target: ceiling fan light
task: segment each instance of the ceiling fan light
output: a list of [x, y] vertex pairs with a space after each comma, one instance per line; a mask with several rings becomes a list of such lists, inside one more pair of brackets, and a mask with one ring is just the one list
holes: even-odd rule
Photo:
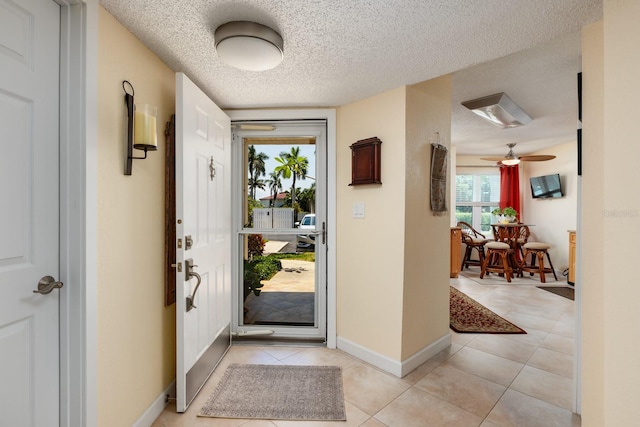
[[503, 128], [511, 128], [525, 125], [532, 121], [532, 118], [525, 112], [512, 100], [504, 93], [496, 94], [468, 101], [462, 102], [461, 104], [476, 114], [497, 126]]
[[509, 158], [501, 161], [502, 164], [504, 165], [511, 166], [516, 165], [520, 163], [520, 159], [516, 158]]
[[234, 21], [219, 26], [214, 33], [215, 47], [219, 58], [229, 65], [242, 70], [253, 71], [265, 71], [276, 67], [283, 61], [283, 41], [281, 35], [267, 26], [247, 21]]

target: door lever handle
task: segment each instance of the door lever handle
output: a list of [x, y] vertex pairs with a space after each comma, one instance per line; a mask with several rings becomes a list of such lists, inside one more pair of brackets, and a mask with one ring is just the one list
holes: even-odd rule
[[186, 297], [186, 311], [188, 312], [192, 310], [193, 308], [197, 308], [194, 303], [196, 294], [199, 287], [201, 283], [201, 277], [198, 273], [192, 270], [198, 265], [193, 264], [193, 260], [188, 258], [185, 262], [185, 266], [186, 274], [185, 280], [188, 281], [193, 277], [197, 279], [196, 285], [191, 295]]
[[35, 290], [33, 290], [33, 293], [37, 293], [45, 295], [53, 291], [53, 289], [58, 289], [64, 286], [63, 282], [57, 281], [51, 276], [43, 276], [38, 283], [38, 288]]

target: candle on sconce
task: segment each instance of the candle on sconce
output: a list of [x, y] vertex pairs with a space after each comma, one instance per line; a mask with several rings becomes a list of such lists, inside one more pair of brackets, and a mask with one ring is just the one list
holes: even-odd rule
[[134, 146], [136, 149], [157, 150], [157, 107], [147, 104], [135, 104], [134, 109]]

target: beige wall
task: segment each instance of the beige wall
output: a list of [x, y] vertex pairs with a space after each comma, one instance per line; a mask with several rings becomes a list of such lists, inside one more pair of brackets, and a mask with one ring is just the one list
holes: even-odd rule
[[[341, 107], [337, 111], [337, 145], [336, 149], [337, 191], [337, 331], [338, 337], [346, 339], [395, 360], [401, 360], [401, 341], [404, 258], [405, 148], [406, 135], [405, 127], [406, 89], [402, 87], [361, 101]], [[351, 151], [349, 146], [359, 140], [376, 136], [381, 140], [381, 185], [348, 186], [351, 182]], [[352, 205], [357, 202], [365, 204], [365, 219], [352, 219]]]
[[[578, 196], [577, 157], [577, 145], [575, 141], [546, 149], [535, 154], [547, 154], [556, 156], [554, 160], [539, 162], [522, 162], [523, 166], [521, 170], [522, 176], [521, 194], [522, 214], [523, 222], [534, 225], [530, 228], [532, 234], [530, 240], [545, 242], [551, 245], [549, 251], [555, 270], [561, 272], [568, 267], [568, 230], [575, 230], [577, 221]], [[559, 173], [564, 193], [564, 197], [556, 199], [533, 199], [531, 195], [529, 177]]]
[[[440, 132], [442, 144], [449, 146], [450, 136], [451, 84], [449, 76], [427, 82], [400, 88], [339, 108], [337, 115], [337, 319], [338, 337], [398, 362], [403, 361], [448, 334], [449, 216], [434, 217], [430, 210], [429, 196], [430, 142], [436, 142], [436, 132]], [[382, 140], [382, 185], [349, 186], [351, 179], [351, 153], [349, 146], [358, 140], [374, 136]], [[352, 219], [353, 203], [365, 203], [365, 219]]]
[[640, 36], [640, 2], [633, 0], [604, 0], [604, 23], [588, 27], [584, 33], [583, 77], [587, 78], [584, 125], [583, 218], [584, 239], [582, 243], [583, 251], [583, 340], [584, 426], [613, 426], [634, 425], [638, 423], [637, 399], [640, 394], [640, 382], [638, 378], [640, 370], [640, 336], [632, 330], [638, 322], [638, 302], [640, 298], [640, 289], [630, 278], [640, 253], [637, 242], [640, 237], [640, 200], [636, 187], [640, 154], [637, 132], [637, 111], [636, 100], [640, 98], [640, 52], [636, 46]]
[[437, 132], [440, 144], [450, 147], [451, 112], [451, 76], [445, 76], [407, 87], [406, 115], [405, 192], [404, 214], [405, 218], [403, 316], [401, 360], [406, 359], [449, 333], [449, 244], [450, 236], [449, 215], [433, 216], [430, 207], [430, 177], [431, 143], [438, 142]]
[[[112, 427], [132, 425], [171, 382], [175, 376], [175, 308], [164, 308], [164, 164], [165, 160], [164, 125], [174, 111], [175, 97], [174, 73], [101, 7], [100, 8], [98, 47], [98, 164], [97, 177], [98, 222], [97, 226], [98, 280], [98, 333], [97, 390], [99, 426]], [[158, 151], [149, 153], [147, 160], [134, 160], [132, 176], [124, 176], [126, 110], [122, 81], [129, 80], [135, 88], [135, 102], [158, 105]]]
[[581, 230], [586, 231], [578, 234], [578, 245], [582, 255], [577, 267], [579, 275], [577, 279], [578, 298], [581, 302], [582, 337], [581, 342], [583, 356], [581, 370], [582, 386], [582, 405], [583, 425], [587, 427], [605, 426], [604, 388], [605, 368], [604, 348], [605, 342], [605, 317], [604, 300], [605, 296], [604, 229], [603, 217], [605, 185], [604, 150], [604, 64], [603, 23], [599, 22], [583, 28], [582, 44], [583, 106], [583, 167], [581, 205]]

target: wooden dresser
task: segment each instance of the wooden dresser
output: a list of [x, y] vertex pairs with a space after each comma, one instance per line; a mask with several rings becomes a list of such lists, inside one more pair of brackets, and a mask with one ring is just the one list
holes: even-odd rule
[[573, 286], [575, 283], [576, 266], [575, 268], [576, 260], [576, 230], [569, 230], [569, 253], [568, 262], [569, 264], [568, 269], [568, 273], [567, 282]]
[[451, 227], [450, 238], [450, 278], [457, 278], [460, 271], [461, 261], [461, 228], [457, 227]]

